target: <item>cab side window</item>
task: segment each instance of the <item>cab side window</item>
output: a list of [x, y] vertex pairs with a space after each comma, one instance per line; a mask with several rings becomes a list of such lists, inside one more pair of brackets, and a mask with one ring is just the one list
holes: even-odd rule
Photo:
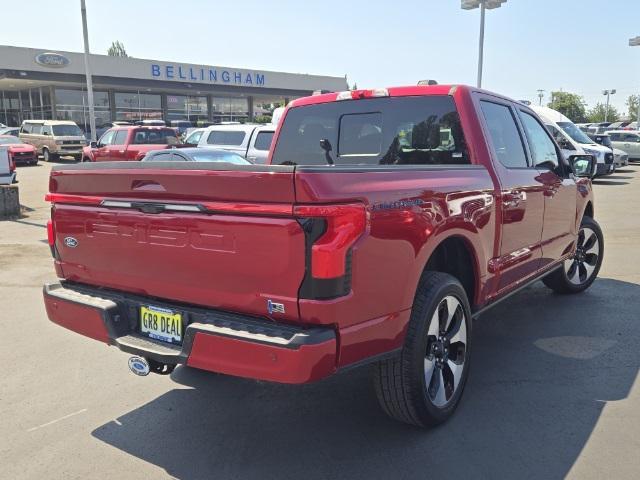
[[528, 167], [526, 155], [520, 134], [510, 107], [504, 105], [482, 100], [481, 102], [481, 108], [489, 130], [489, 135], [493, 149], [500, 163], [509, 168], [524, 168]]
[[114, 134], [113, 140], [111, 144], [116, 145], [125, 145], [128, 132], [128, 130], [119, 130], [115, 131], [115, 136]]
[[537, 119], [527, 112], [520, 111], [520, 116], [524, 127], [534, 166], [542, 166], [553, 169], [559, 166], [559, 159], [555, 145], [547, 132]]
[[104, 146], [113, 144], [113, 138], [114, 140], [115, 131], [113, 130], [108, 130], [100, 139], [99, 144]]

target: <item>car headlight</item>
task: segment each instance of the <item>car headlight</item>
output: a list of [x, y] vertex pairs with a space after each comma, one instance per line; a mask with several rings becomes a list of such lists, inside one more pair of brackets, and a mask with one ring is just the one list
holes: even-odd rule
[[56, 140], [55, 143], [57, 145], [62, 145], [63, 143], [63, 141], [61, 140]]

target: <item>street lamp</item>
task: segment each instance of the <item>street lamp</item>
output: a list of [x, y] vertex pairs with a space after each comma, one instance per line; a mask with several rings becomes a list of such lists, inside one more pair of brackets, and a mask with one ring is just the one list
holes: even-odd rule
[[[629, 46], [640, 46], [640, 36], [636, 36], [636, 37], [629, 39]], [[640, 95], [638, 95], [638, 105], [637, 118], [636, 127], [639, 131], [640, 129]]]
[[616, 94], [616, 89], [612, 89], [610, 90], [603, 90], [602, 92], [607, 98], [606, 102], [605, 117], [604, 121], [607, 122], [608, 115], [609, 111], [609, 107], [610, 95], [615, 94]]
[[478, 66], [477, 83], [477, 87], [480, 88], [482, 83], [483, 55], [484, 36], [485, 14], [485, 9], [494, 9], [498, 8], [508, 0], [461, 0], [461, 8], [464, 10], [471, 10], [480, 7], [481, 13], [479, 43]]
[[86, 12], [85, 0], [81, 0], [81, 13], [83, 30], [84, 50], [84, 57], [85, 71], [87, 86], [87, 94], [89, 106], [89, 119], [91, 134], [91, 141], [95, 143], [96, 139], [95, 118], [92, 79], [89, 62], [89, 47]]

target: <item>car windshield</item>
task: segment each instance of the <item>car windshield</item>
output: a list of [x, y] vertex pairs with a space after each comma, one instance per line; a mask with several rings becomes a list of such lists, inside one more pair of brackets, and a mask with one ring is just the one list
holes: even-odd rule
[[83, 134], [82, 130], [76, 125], [52, 125], [53, 135], [58, 136], [82, 136]]
[[230, 152], [207, 151], [203, 148], [202, 151], [191, 153], [189, 155], [194, 161], [201, 162], [223, 162], [241, 165], [251, 164], [241, 156], [237, 154]]
[[7, 137], [0, 137], [0, 144], [18, 144], [22, 143], [18, 138], [10, 136], [5, 136]]
[[571, 122], [560, 122], [556, 123], [576, 142], [582, 144], [593, 144], [594, 142], [581, 130], [577, 126]]

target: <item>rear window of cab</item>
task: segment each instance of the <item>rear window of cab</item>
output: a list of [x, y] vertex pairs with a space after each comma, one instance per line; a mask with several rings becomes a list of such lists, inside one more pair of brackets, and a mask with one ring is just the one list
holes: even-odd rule
[[291, 108], [286, 116], [273, 155], [272, 164], [293, 165], [425, 165], [470, 164], [470, 162], [458, 113], [451, 96], [416, 96], [412, 97], [391, 97], [355, 100], [348, 100]]

